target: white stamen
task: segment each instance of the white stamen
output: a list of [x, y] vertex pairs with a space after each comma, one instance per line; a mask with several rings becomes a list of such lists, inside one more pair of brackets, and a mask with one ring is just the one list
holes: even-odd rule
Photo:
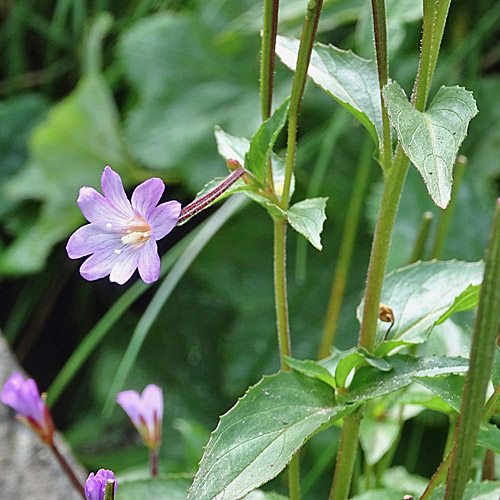
[[121, 254], [121, 250], [117, 249], [115, 249], [114, 252], [115, 254], [119, 255]]
[[127, 231], [128, 234], [132, 233], [132, 232], [129, 228]]
[[136, 231], [136, 232], [131, 233], [121, 237], [121, 242], [125, 245], [135, 243], [144, 243], [148, 240], [152, 233], [148, 232], [140, 232]]
[[112, 228], [112, 224], [111, 223], [107, 223], [106, 226], [109, 230], [110, 229]]

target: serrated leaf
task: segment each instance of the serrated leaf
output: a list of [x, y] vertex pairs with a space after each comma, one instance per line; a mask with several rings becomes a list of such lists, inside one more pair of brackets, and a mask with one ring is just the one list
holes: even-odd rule
[[150, 479], [143, 479], [131, 481], [119, 481], [117, 490], [116, 499], [121, 500], [154, 499], [155, 500], [184, 500], [186, 496], [186, 492], [190, 482], [183, 478], [176, 479], [162, 478], [152, 478]]
[[443, 314], [438, 319], [435, 324], [438, 325], [442, 323], [452, 315], [456, 312], [468, 310], [473, 308], [477, 306], [479, 302], [479, 294], [481, 286], [480, 284], [476, 285], [469, 285], [460, 295], [456, 297], [451, 307]]
[[452, 375], [454, 374], [443, 377], [437, 377], [433, 378], [427, 377], [420, 377], [414, 376], [414, 380], [426, 387], [436, 394], [454, 410], [460, 413], [460, 409], [465, 381], [464, 376]]
[[336, 388], [335, 378], [332, 375], [326, 368], [317, 362], [312, 360], [298, 360], [293, 358], [285, 357], [287, 364], [293, 369], [306, 375], [310, 377], [315, 377], [331, 386], [331, 387]]
[[[432, 261], [416, 263], [395, 271], [387, 275], [382, 292], [381, 302], [392, 308], [395, 318], [395, 322], [389, 335], [389, 341], [379, 345], [375, 353], [380, 356], [397, 346], [412, 343], [422, 343], [427, 339], [435, 323], [452, 305], [456, 297], [460, 295], [469, 285], [476, 285], [481, 283], [484, 266], [483, 262], [472, 263], [457, 261]], [[377, 333], [377, 341], [381, 341], [387, 330], [387, 323], [379, 322]], [[360, 321], [362, 317], [363, 301], [358, 308], [357, 314]]]
[[271, 117], [263, 122], [258, 130], [251, 140], [248, 152], [245, 156], [245, 161], [244, 165], [247, 170], [253, 173], [258, 180], [263, 184], [265, 183], [265, 178], [269, 160], [274, 144], [286, 121], [290, 100], [288, 97], [276, 110]]
[[288, 221], [293, 228], [307, 239], [316, 249], [321, 250], [322, 246], [320, 236], [323, 229], [323, 225], [326, 218], [325, 212], [327, 197], [317, 197], [303, 200], [291, 206], [287, 212], [287, 217]]
[[435, 377], [446, 374], [455, 373], [465, 373], [468, 369], [468, 360], [463, 358], [441, 357], [417, 358], [407, 355], [396, 355], [389, 357], [393, 370], [384, 372], [370, 366], [361, 367], [355, 374], [346, 394], [345, 400], [353, 403], [375, 398], [393, 392], [409, 385], [413, 380], [413, 376], [430, 377]]
[[460, 87], [441, 87], [428, 108], [425, 112], [418, 111], [411, 105], [400, 85], [394, 82], [384, 86], [383, 94], [391, 121], [396, 130], [400, 142], [406, 154], [419, 171], [435, 204], [442, 208], [446, 208], [450, 200], [452, 184], [453, 166], [460, 146], [466, 135], [469, 122], [478, 112], [472, 93]]
[[340, 417], [351, 410], [336, 402], [334, 391], [326, 383], [293, 371], [265, 377], [256, 385], [250, 388], [232, 409], [222, 417], [208, 444], [198, 470], [188, 494], [187, 500], [235, 500], [241, 498], [247, 493], [276, 476], [286, 465], [297, 450], [320, 426]]
[[[483, 481], [479, 483], [473, 482], [468, 483], [464, 494], [461, 500], [498, 500], [500, 497], [500, 482]], [[445, 491], [445, 485], [439, 485], [433, 492], [429, 498], [429, 500], [443, 500]]]
[[[339, 49], [331, 45], [327, 46], [316, 43], [312, 51], [308, 74], [313, 80], [318, 85], [347, 109], [367, 128], [378, 146], [382, 136], [382, 124], [380, 95], [377, 70], [374, 62], [361, 58], [352, 52]], [[284, 64], [295, 71], [299, 43], [298, 39], [277, 36], [276, 52]]]

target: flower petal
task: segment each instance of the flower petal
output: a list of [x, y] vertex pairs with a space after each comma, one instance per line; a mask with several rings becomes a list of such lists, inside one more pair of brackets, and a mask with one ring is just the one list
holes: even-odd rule
[[153, 239], [149, 239], [142, 247], [139, 251], [138, 268], [141, 279], [146, 283], [151, 283], [158, 280], [160, 273], [160, 259], [158, 254], [156, 241]]
[[82, 265], [80, 268], [80, 273], [83, 278], [89, 281], [97, 280], [110, 274], [116, 262], [120, 256], [115, 253], [111, 248], [104, 251], [95, 253], [88, 258]]
[[77, 203], [85, 218], [90, 222], [99, 222], [103, 221], [107, 222], [111, 221], [123, 224], [131, 216], [130, 212], [123, 214], [122, 211], [115, 208], [99, 193], [94, 188], [85, 186], [80, 189]]
[[124, 215], [125, 219], [131, 217], [133, 214], [130, 203], [126, 195], [120, 175], [113, 170], [108, 166], [106, 166], [101, 178], [101, 185], [104, 196], [110, 205]]
[[121, 234], [112, 232], [102, 223], [91, 223], [80, 228], [72, 234], [66, 246], [67, 255], [72, 259], [76, 259], [93, 253], [100, 252], [110, 249], [111, 250], [122, 248]]
[[36, 383], [33, 379], [24, 380], [23, 376], [20, 373], [16, 372], [9, 377], [5, 384], [1, 394], [1, 401], [12, 408], [18, 413], [23, 416], [33, 418], [38, 424], [42, 425], [44, 420], [44, 404], [41, 399]]
[[163, 416], [163, 405], [164, 407], [162, 389], [154, 384], [149, 384], [144, 390], [142, 394], [143, 404], [143, 415], [148, 425], [154, 425], [153, 418], [155, 412], [159, 421], [161, 421]]
[[162, 180], [158, 178], [152, 178], [145, 181], [135, 188], [131, 200], [133, 210], [143, 216], [147, 220], [149, 216], [158, 203], [163, 193], [165, 186]]
[[122, 407], [132, 421], [136, 427], [140, 427], [141, 423], [140, 418], [142, 405], [141, 398], [137, 392], [132, 390], [129, 390], [118, 393], [116, 400], [118, 404]]
[[138, 249], [132, 246], [131, 246], [121, 251], [121, 252], [114, 264], [109, 277], [110, 281], [115, 282], [121, 285], [128, 281], [138, 266], [138, 261], [142, 248]]
[[148, 222], [153, 232], [153, 236], [155, 240], [161, 239], [165, 236], [176, 226], [181, 210], [181, 204], [177, 201], [170, 201], [159, 205], [153, 211], [148, 219]]

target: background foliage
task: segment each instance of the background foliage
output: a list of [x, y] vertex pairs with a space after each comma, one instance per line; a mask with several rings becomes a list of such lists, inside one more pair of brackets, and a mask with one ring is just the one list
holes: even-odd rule
[[[80, 185], [97, 186], [101, 171], [107, 163], [120, 173], [129, 189], [151, 175], [165, 179], [168, 198], [188, 203], [209, 179], [225, 173], [225, 162], [218, 154], [214, 134], [216, 124], [234, 136], [252, 137], [260, 123], [258, 72], [262, 8], [260, 1], [152, 1], [58, 0], [47, 2], [20, 0], [3, 4], [0, 37], [4, 58], [0, 88], [0, 262], [1, 328], [30, 374], [46, 389], [77, 345], [126, 290], [133, 292], [134, 283], [121, 288], [104, 280], [90, 284], [79, 277], [77, 263], [67, 261], [64, 250], [66, 238], [83, 220], [75, 202]], [[272, 224], [264, 209], [247, 204], [215, 234], [161, 306], [125, 384], [139, 390], [152, 381], [164, 388], [166, 403], [162, 467], [168, 474], [193, 473], [216, 419], [264, 373], [274, 373], [278, 366], [272, 286]], [[308, 83], [300, 117], [295, 199], [309, 195], [329, 198], [321, 253], [305, 245], [296, 233], [289, 231], [289, 299], [294, 358], [316, 358], [347, 206], [361, 147], [369, 134], [312, 82]], [[465, 0], [456, 0], [452, 4], [431, 98], [441, 86], [459, 84], [474, 92], [479, 110], [461, 152], [469, 157], [443, 259], [481, 260], [491, 225], [492, 200], [498, 196], [500, 177], [500, 30], [500, 4], [492, 0], [479, 0], [473, 10]], [[59, 422], [82, 462], [92, 470], [103, 466], [132, 475], [144, 465], [146, 456], [124, 414], [112, 407], [102, 416], [111, 383], [136, 326], [158, 286], [152, 286], [120, 316], [54, 408]], [[363, 288], [373, 227], [381, 194], [380, 170], [374, 161], [338, 330], [337, 347], [350, 348], [357, 340], [356, 310]], [[365, 0], [326, 0], [318, 40], [373, 57], [370, 8]], [[421, 13], [413, 0], [387, 1], [392, 75], [408, 93], [415, 75]], [[407, 265], [423, 211], [437, 212], [417, 172], [410, 168], [403, 193], [389, 260], [389, 271]], [[438, 413], [427, 411], [408, 421], [405, 466], [415, 474], [428, 475], [436, 468], [448, 422]], [[302, 465], [304, 495], [312, 499], [327, 489], [320, 477], [335, 456], [334, 427], [309, 442]], [[283, 1], [279, 34], [299, 37], [305, 1]], [[277, 61], [276, 104], [289, 93], [292, 73]], [[163, 253], [186, 238], [203, 216], [170, 234], [159, 246]], [[419, 444], [418, 433], [436, 444], [437, 451]], [[455, 335], [467, 342], [465, 333], [456, 326]], [[389, 488], [398, 481], [384, 478]], [[404, 463], [399, 449], [395, 462]]]

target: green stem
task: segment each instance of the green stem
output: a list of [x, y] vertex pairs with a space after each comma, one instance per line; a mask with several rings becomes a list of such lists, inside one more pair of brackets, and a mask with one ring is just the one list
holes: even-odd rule
[[421, 494], [420, 500], [428, 500], [435, 489], [435, 488], [445, 480], [447, 472], [451, 463], [452, 453], [450, 452], [445, 458], [436, 471], [432, 477], [426, 489], [422, 495]]
[[299, 500], [300, 496], [300, 485], [299, 478], [300, 480], [299, 461], [299, 455], [300, 451], [297, 451], [291, 460], [288, 466], [289, 480], [289, 496], [290, 500]]
[[410, 264], [424, 259], [425, 254], [425, 250], [431, 224], [434, 216], [432, 212], [427, 211], [423, 214], [421, 223], [417, 237], [415, 241], [413, 251], [409, 261]]
[[103, 500], [114, 500], [115, 496], [114, 494], [115, 488], [115, 480], [111, 479], [106, 480], [104, 496]]
[[359, 409], [355, 413], [344, 417], [340, 444], [338, 454], [341, 459], [337, 459], [336, 467], [332, 487], [330, 494], [329, 500], [343, 500], [348, 498], [357, 450], [359, 430], [362, 417], [363, 416]]
[[496, 340], [500, 318], [500, 288], [498, 284], [500, 280], [500, 200], [498, 199], [496, 208], [492, 231], [485, 261], [485, 269], [478, 308], [471, 349], [469, 368], [465, 385], [460, 415], [458, 423], [452, 463], [450, 468], [444, 500], [461, 500], [463, 496], [482, 418], [484, 401], [487, 387], [493, 364]]
[[[261, 108], [263, 122], [271, 116], [274, 81], [275, 65], [275, 50], [277, 33], [278, 19], [279, 0], [264, 0], [264, 8], [263, 27], [261, 51], [260, 82]], [[267, 172], [267, 181], [271, 188], [274, 187], [272, 171], [270, 160]]]
[[452, 451], [456, 433], [458, 414], [454, 412], [449, 414], [449, 428], [447, 438], [443, 455], [445, 457]]
[[369, 177], [373, 149], [372, 144], [371, 137], [367, 137], [364, 144], [352, 191], [345, 221], [343, 233], [328, 308], [323, 335], [321, 341], [318, 358], [322, 359], [328, 356], [334, 341], [336, 328], [345, 288], [350, 263], [355, 242], [356, 232], [359, 222], [359, 218], [364, 199]]
[[500, 391], [500, 386], [499, 384], [489, 399], [485, 406], [483, 420], [484, 423], [488, 423], [492, 416], [496, 414], [499, 405]]
[[459, 189], [468, 160], [465, 156], [459, 155], [456, 160], [454, 167], [454, 176], [450, 201], [448, 207], [440, 212], [441, 213], [436, 232], [431, 258], [439, 259], [442, 253], [447, 235], [449, 230]]
[[380, 149], [380, 159], [383, 170], [390, 168], [392, 161], [392, 155], [391, 132], [389, 117], [382, 94], [382, 89], [388, 82], [388, 59], [387, 36], [386, 23], [385, 0], [372, 0], [372, 8], [374, 28], [376, 57], [379, 81], [380, 95], [382, 115], [383, 137], [379, 145]]
[[307, 77], [307, 73], [315, 37], [323, 3], [323, 0], [309, 0], [306, 12], [298, 53], [290, 100], [287, 146], [287, 153], [283, 191], [281, 199], [281, 207], [284, 211], [288, 208], [290, 197], [290, 189], [295, 159], [298, 114], [304, 90]]
[[290, 369], [285, 360], [285, 356], [291, 356], [291, 349], [289, 332], [288, 311], [287, 295], [286, 272], [286, 240], [287, 222], [285, 218], [274, 217], [274, 277], [275, 301], [277, 324], [280, 359], [282, 369], [286, 371]]

